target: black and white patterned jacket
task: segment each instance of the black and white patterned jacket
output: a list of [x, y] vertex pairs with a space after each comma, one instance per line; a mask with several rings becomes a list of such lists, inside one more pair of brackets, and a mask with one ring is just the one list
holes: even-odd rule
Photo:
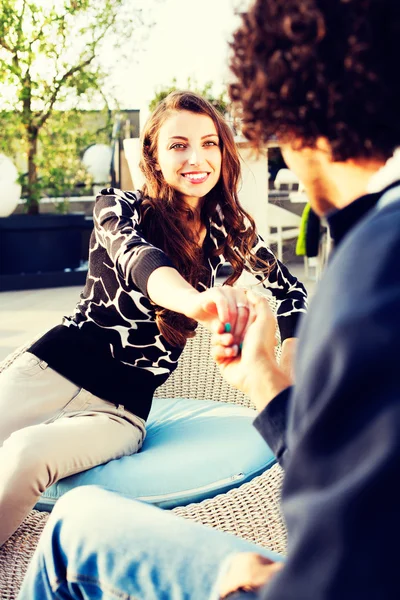
[[[110, 188], [97, 197], [94, 212], [94, 229], [90, 240], [89, 267], [86, 283], [74, 315], [64, 318], [63, 324], [51, 330], [29, 349], [54, 369], [78, 385], [103, 398], [117, 404], [121, 404], [142, 418], [147, 419], [154, 390], [163, 383], [175, 368], [182, 350], [169, 344], [162, 336], [155, 321], [155, 308], [147, 296], [147, 282], [151, 273], [161, 266], [174, 266], [164, 252], [145, 240], [141, 229], [140, 192], [124, 192]], [[278, 322], [283, 339], [293, 336], [298, 318], [306, 310], [306, 292], [304, 286], [278, 261], [276, 267], [262, 284], [274, 295], [278, 302]], [[219, 246], [226, 233], [221, 210], [210, 221], [204, 245], [206, 257], [211, 254], [210, 250]], [[207, 259], [210, 276], [210, 286], [214, 285], [218, 267], [226, 261], [220, 254]], [[276, 259], [259, 236], [253, 252], [265, 260]], [[253, 273], [260, 281], [263, 275]]]

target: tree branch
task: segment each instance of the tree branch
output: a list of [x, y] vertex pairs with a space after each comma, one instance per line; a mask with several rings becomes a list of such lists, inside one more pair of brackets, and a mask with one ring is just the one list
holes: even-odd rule
[[18, 29], [17, 42], [15, 47], [11, 47], [6, 41], [5, 39], [0, 37], [0, 46], [12, 54], [11, 64], [10, 69], [17, 77], [21, 77], [21, 71], [18, 54], [18, 50], [20, 43], [20, 37], [22, 33], [22, 19], [26, 4], [26, 0], [23, 0], [23, 4], [21, 14], [19, 17], [19, 21], [20, 25]]
[[92, 62], [95, 57], [94, 52], [90, 57], [78, 65], [70, 69], [59, 79], [55, 85], [55, 88], [50, 98], [47, 110], [43, 112], [38, 122], [38, 128], [42, 127], [50, 115], [55, 102], [56, 102], [59, 92], [65, 82], [76, 73], [82, 70]]
[[7, 51], [11, 53], [13, 52], [13, 49], [8, 45], [4, 39], [0, 37], [0, 46], [4, 48]]
[[65, 82], [77, 72], [82, 70], [92, 62], [96, 55], [95, 50], [97, 46], [108, 30], [113, 24], [115, 20], [115, 14], [114, 16], [101, 31], [97, 38], [93, 40], [91, 44], [92, 48], [92, 53], [90, 57], [75, 67], [73, 67], [66, 72], [58, 81], [54, 90], [50, 98], [47, 110], [43, 112], [38, 122], [39, 129], [45, 123], [50, 116], [55, 102], [56, 102], [60, 90]]
[[23, 31], [22, 23], [26, 6], [26, 0], [23, 0], [23, 3], [20, 16], [19, 17], [19, 24], [17, 38], [17, 43], [15, 48], [17, 48], [20, 46], [22, 33]]

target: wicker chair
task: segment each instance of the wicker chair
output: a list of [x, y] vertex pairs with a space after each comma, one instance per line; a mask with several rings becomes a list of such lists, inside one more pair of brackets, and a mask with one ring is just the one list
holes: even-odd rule
[[[282, 472], [278, 464], [261, 475], [235, 489], [199, 503], [173, 509], [177, 515], [232, 533], [283, 554], [286, 550], [286, 532], [280, 510], [280, 492], [282, 480]], [[231, 402], [246, 406], [251, 406], [249, 398], [231, 387], [224, 381], [210, 356], [210, 335], [204, 327], [199, 327], [196, 337], [188, 342], [177, 369], [164, 385], [157, 390], [156, 397], [181, 397]], [[28, 516], [15, 533], [0, 550], [0, 600], [15, 600], [29, 563], [50, 514], [32, 510]], [[0, 371], [7, 367], [25, 350], [26, 346], [19, 349], [7, 358], [0, 367]]]

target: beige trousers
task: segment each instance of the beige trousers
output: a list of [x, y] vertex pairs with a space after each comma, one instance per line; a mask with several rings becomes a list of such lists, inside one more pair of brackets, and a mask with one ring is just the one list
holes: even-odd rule
[[120, 457], [136, 453], [142, 445], [145, 435], [145, 421], [124, 409], [123, 405], [116, 406], [95, 396], [64, 378], [35, 356], [26, 352], [0, 374], [0, 546], [10, 537], [34, 506], [43, 492], [57, 480]]

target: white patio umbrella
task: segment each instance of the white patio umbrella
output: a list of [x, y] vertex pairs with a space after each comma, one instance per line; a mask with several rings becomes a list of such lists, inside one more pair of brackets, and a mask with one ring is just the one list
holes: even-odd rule
[[18, 172], [12, 160], [3, 154], [0, 154], [0, 217], [6, 217], [12, 214], [18, 204], [21, 194], [21, 185], [17, 182]]

